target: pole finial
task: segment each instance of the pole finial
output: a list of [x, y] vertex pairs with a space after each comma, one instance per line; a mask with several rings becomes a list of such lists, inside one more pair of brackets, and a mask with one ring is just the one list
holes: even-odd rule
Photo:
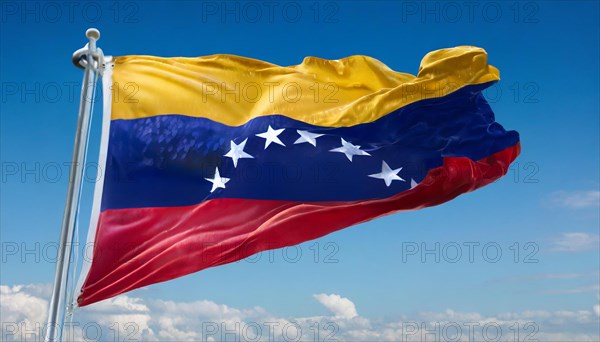
[[102, 74], [102, 68], [104, 63], [102, 50], [97, 48], [96, 44], [98, 39], [100, 38], [100, 33], [98, 29], [94, 28], [90, 28], [86, 30], [86, 36], [89, 40], [88, 44], [73, 53], [72, 60], [73, 64], [78, 67], [84, 69], [89, 65], [96, 68], [99, 73]]
[[91, 40], [98, 40], [100, 37], [100, 33], [98, 29], [94, 28], [90, 28], [86, 30], [86, 37]]

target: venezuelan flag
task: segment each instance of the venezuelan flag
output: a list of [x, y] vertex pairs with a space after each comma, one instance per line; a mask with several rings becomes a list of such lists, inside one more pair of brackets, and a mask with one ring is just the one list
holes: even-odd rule
[[487, 53], [480, 48], [464, 46], [431, 52], [423, 58], [417, 76], [396, 72], [373, 58], [358, 55], [334, 61], [309, 57], [297, 66], [283, 67], [257, 60], [229, 55], [217, 55], [195, 58], [164, 58], [145, 56], [116, 57], [104, 72], [105, 106], [100, 162], [104, 167], [103, 180], [97, 184], [89, 241], [93, 242], [93, 260], [84, 266], [79, 305], [84, 306], [147, 285], [172, 279], [207, 268], [232, 262], [262, 251], [298, 244], [386, 214], [436, 205], [485, 185], [503, 176], [519, 152], [519, 135], [500, 126], [481, 92], [499, 79], [499, 71], [487, 63]]

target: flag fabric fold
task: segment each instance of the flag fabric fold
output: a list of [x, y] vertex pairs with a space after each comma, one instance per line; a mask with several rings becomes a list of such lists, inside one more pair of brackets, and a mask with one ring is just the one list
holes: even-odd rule
[[500, 79], [498, 70], [488, 64], [485, 50], [466, 46], [434, 51], [423, 58], [417, 76], [396, 72], [371, 57], [355, 56], [333, 61], [308, 56], [299, 66], [283, 67], [257, 60], [229, 55], [217, 55], [195, 58], [162, 58], [146, 56], [117, 57], [104, 74], [105, 108], [100, 164], [104, 166], [101, 182], [97, 185], [88, 241], [93, 244], [93, 259], [84, 267], [78, 305], [83, 306], [138, 288], [238, 260], [261, 251], [295, 245], [386, 214], [436, 205], [490, 183], [504, 175], [520, 150], [519, 135], [500, 126], [481, 92]]

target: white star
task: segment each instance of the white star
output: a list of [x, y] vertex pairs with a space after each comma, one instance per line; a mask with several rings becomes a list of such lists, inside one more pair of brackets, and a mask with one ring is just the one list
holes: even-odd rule
[[301, 130], [297, 130], [297, 133], [301, 136], [293, 144], [308, 143], [316, 147], [316, 139], [319, 137], [323, 136], [323, 134], [317, 134], [306, 131]]
[[255, 135], [257, 136], [266, 139], [265, 144], [265, 149], [273, 142], [283, 146], [285, 146], [278, 137], [278, 135], [282, 133], [285, 130], [283, 129], [274, 130], [269, 124], [267, 131], [263, 133], [257, 134]]
[[225, 188], [225, 184], [231, 179], [227, 178], [221, 177], [219, 171], [218, 167], [217, 166], [213, 179], [208, 178], [204, 178], [213, 184], [210, 193], [214, 192], [217, 188]]
[[363, 155], [370, 156], [370, 154], [364, 151], [360, 150], [360, 146], [351, 144], [352, 143], [346, 142], [342, 137], [341, 140], [342, 146], [334, 149], [330, 150], [330, 152], [337, 152], [344, 153], [349, 160], [352, 161], [352, 157], [355, 155]]
[[230, 143], [231, 150], [228, 153], [223, 156], [227, 157], [232, 158], [234, 165], [234, 167], [237, 167], [237, 163], [239, 159], [246, 158], [255, 158], [244, 151], [245, 145], [248, 139], [246, 138], [245, 140], [238, 145], [237, 146], [233, 140]]
[[368, 176], [374, 178], [383, 179], [385, 182], [386, 186], [390, 186], [393, 180], [395, 180], [406, 181], [397, 175], [402, 169], [402, 167], [392, 170], [384, 160], [382, 163], [382, 169], [380, 173], [370, 175]]
[[412, 189], [418, 185], [418, 184], [415, 180], [411, 178], [411, 189]]

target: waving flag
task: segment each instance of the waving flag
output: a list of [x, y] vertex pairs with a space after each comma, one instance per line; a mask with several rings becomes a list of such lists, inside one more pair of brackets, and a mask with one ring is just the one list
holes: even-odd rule
[[417, 76], [396, 72], [373, 58], [358, 55], [334, 61], [308, 57], [300, 65], [288, 67], [231, 55], [218, 55], [195, 58], [162, 58], [146, 56], [117, 57], [104, 72], [105, 106], [100, 161], [104, 171], [96, 189], [89, 240], [93, 245], [93, 260], [84, 266], [79, 305], [84, 306], [138, 288], [237, 260], [265, 250], [298, 244], [382, 215], [436, 205], [487, 184], [503, 176], [519, 152], [519, 134], [500, 127], [481, 92], [499, 79], [498, 70], [488, 65], [485, 50], [473, 47], [459, 47], [432, 52], [424, 57]]

